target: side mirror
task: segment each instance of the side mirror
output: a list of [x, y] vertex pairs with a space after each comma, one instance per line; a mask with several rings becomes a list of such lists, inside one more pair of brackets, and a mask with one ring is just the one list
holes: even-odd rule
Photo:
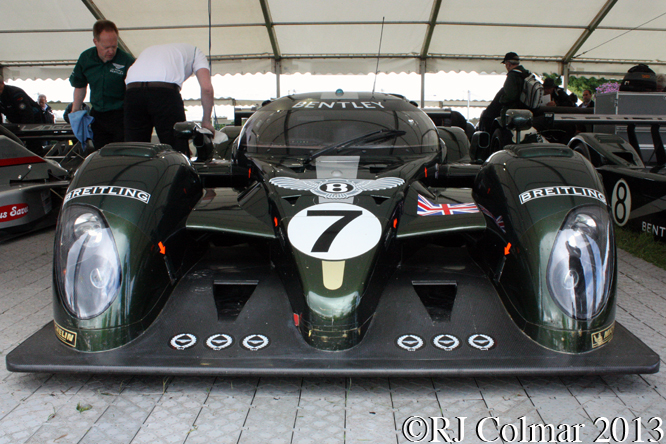
[[489, 157], [490, 153], [490, 133], [483, 131], [476, 131], [472, 136], [470, 147], [470, 157], [473, 163], [482, 163]]
[[202, 128], [195, 122], [186, 121], [184, 122], [176, 122], [173, 129], [177, 139], [181, 139], [192, 140], [192, 144], [196, 151], [196, 160], [200, 162], [205, 161], [212, 157], [213, 153], [213, 147], [212, 140], [214, 136], [208, 129]]
[[195, 134], [198, 126], [195, 122], [187, 121], [184, 122], [177, 122], [174, 126], [173, 130], [177, 138], [182, 139], [188, 139], [192, 138]]
[[506, 112], [506, 125], [509, 130], [523, 131], [529, 129], [533, 126], [533, 115], [531, 111], [527, 110], [521, 110], [511, 109]]

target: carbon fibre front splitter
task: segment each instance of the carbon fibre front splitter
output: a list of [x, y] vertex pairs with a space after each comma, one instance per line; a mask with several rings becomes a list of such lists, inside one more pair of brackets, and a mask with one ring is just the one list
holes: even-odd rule
[[[222, 268], [219, 261], [203, 260], [181, 281], [157, 320], [143, 335], [125, 346], [106, 352], [82, 353], [60, 342], [55, 336], [53, 323], [49, 323], [6, 356], [7, 370], [22, 372], [72, 372], [124, 374], [302, 376], [465, 376], [549, 375], [655, 373], [659, 368], [659, 356], [620, 324], [616, 324], [612, 341], [595, 350], [581, 354], [565, 354], [548, 350], [532, 341], [517, 328], [505, 310], [492, 285], [473, 262], [460, 250], [455, 249], [434, 256], [429, 251], [427, 262], [417, 260], [403, 266], [387, 285], [366, 335], [358, 345], [348, 350], [334, 352], [318, 350], [307, 344], [296, 327], [292, 310], [279, 277], [267, 266], [259, 266]], [[213, 296], [214, 281], [230, 282], [234, 280], [259, 282], [236, 320], [221, 320]], [[414, 281], [454, 282], [458, 285], [455, 300], [449, 316], [433, 319], [414, 289]], [[445, 258], [433, 264], [431, 257]]]

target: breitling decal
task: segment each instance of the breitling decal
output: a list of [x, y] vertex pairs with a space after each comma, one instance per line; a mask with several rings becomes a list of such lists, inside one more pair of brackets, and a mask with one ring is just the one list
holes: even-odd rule
[[597, 190], [585, 187], [565, 186], [555, 186], [551, 187], [546, 187], [533, 189], [520, 194], [519, 198], [521, 205], [529, 201], [539, 198], [562, 196], [574, 196], [592, 198], [600, 201], [606, 205], [606, 199], [603, 193]]
[[404, 184], [404, 180], [400, 178], [390, 177], [380, 178], [375, 180], [349, 179], [338, 178], [334, 179], [306, 179], [302, 180], [286, 177], [276, 177], [269, 180], [272, 185], [283, 188], [288, 189], [304, 191], [309, 191], [317, 196], [329, 199], [346, 199], [358, 195], [365, 191], [373, 191], [394, 188]]
[[113, 186], [89, 186], [75, 189], [67, 193], [64, 199], [64, 203], [65, 203], [72, 199], [82, 197], [96, 195], [105, 195], [131, 198], [138, 200], [146, 204], [149, 202], [151, 195], [144, 191], [132, 188]]

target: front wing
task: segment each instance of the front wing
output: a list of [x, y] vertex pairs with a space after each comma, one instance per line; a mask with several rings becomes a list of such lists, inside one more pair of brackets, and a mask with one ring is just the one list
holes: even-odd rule
[[[237, 249], [218, 248], [209, 253], [180, 282], [159, 317], [143, 335], [125, 346], [111, 351], [92, 353], [78, 352], [57, 339], [52, 321], [11, 352], [6, 359], [8, 370], [23, 372], [87, 372], [120, 374], [314, 376], [478, 376], [651, 373], [659, 369], [659, 356], [618, 323], [610, 342], [590, 352], [577, 355], [558, 353], [539, 346], [520, 331], [511, 320], [491, 283], [462, 248], [427, 247], [416, 254], [397, 271], [385, 288], [365, 337], [358, 345], [348, 350], [335, 352], [317, 350], [307, 344], [296, 327], [297, 321], [279, 277], [266, 261], [248, 248], [241, 256]], [[215, 299], [215, 285], [235, 283], [257, 285], [235, 318], [227, 316]], [[448, 285], [452, 290], [444, 304], [421, 297], [415, 289], [421, 285]]]

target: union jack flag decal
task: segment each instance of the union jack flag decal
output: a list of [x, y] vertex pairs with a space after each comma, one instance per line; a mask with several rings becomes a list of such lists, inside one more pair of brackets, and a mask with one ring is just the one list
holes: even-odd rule
[[505, 226], [502, 215], [495, 217], [489, 210], [484, 207], [480, 205], [478, 206], [480, 210], [494, 221], [503, 232], [505, 232]]
[[496, 222], [499, 228], [504, 232], [505, 232], [505, 227], [503, 219], [503, 218], [501, 215], [496, 218], [495, 219]]
[[417, 215], [422, 216], [445, 215], [454, 215], [478, 213], [479, 209], [476, 204], [472, 203], [448, 204], [435, 204], [419, 194], [418, 199]]

